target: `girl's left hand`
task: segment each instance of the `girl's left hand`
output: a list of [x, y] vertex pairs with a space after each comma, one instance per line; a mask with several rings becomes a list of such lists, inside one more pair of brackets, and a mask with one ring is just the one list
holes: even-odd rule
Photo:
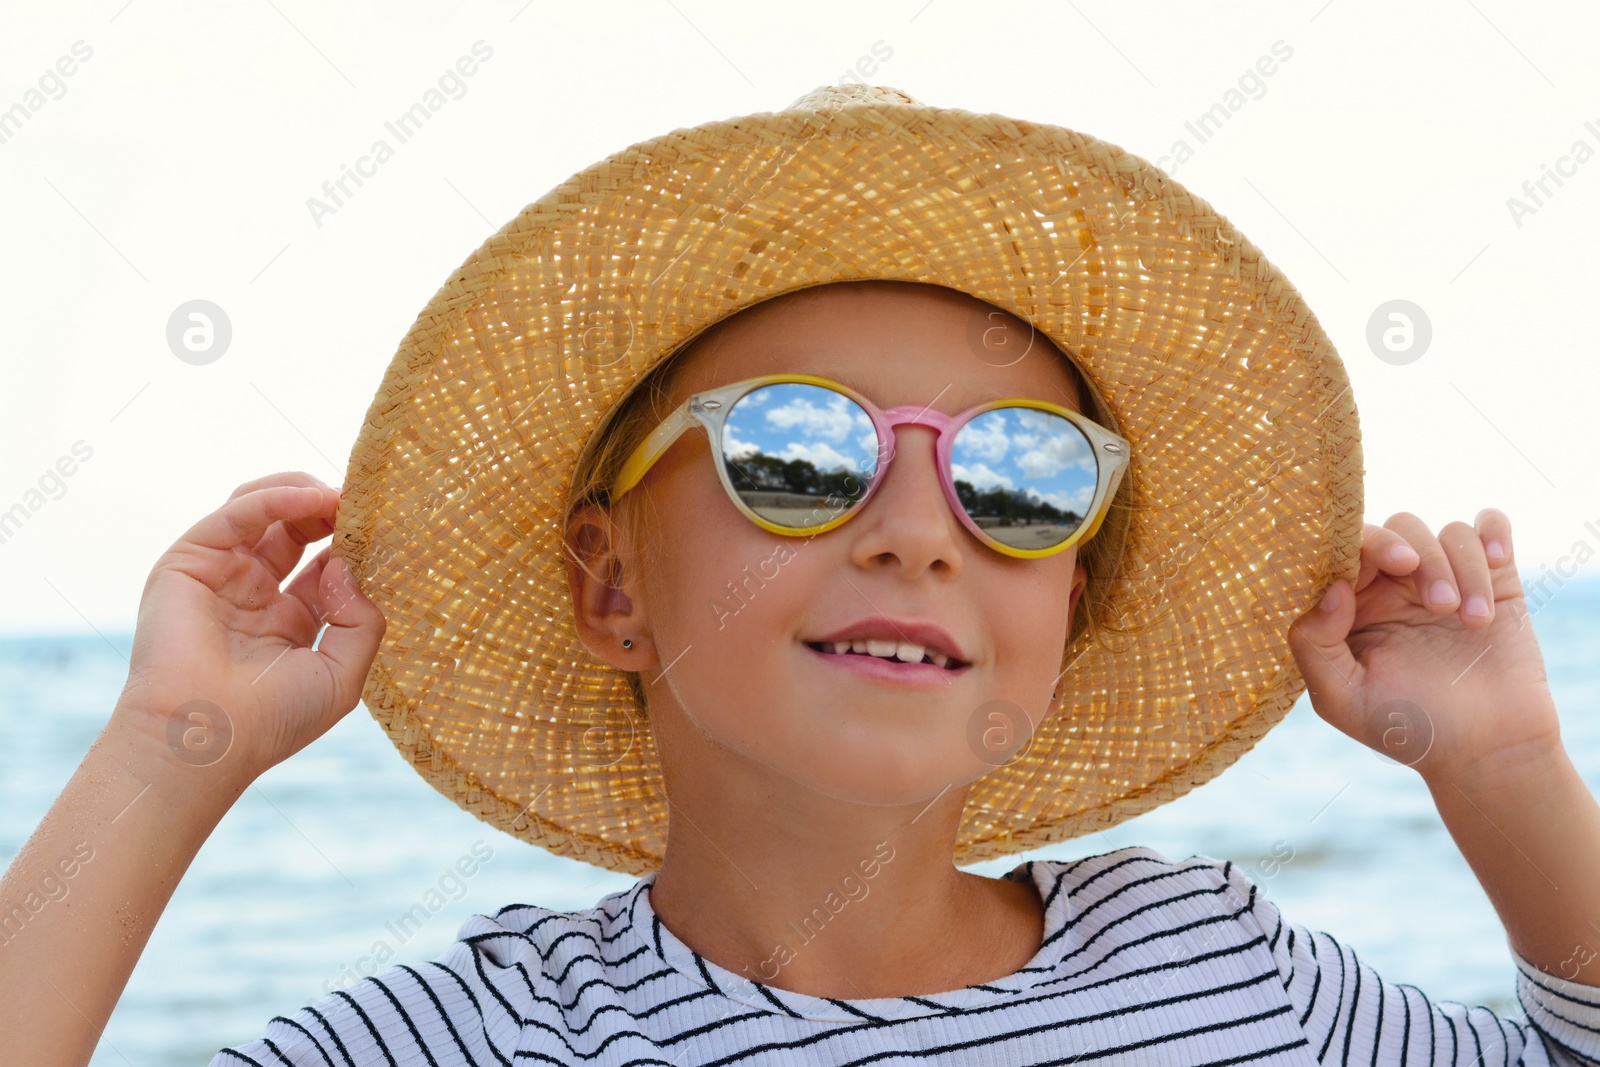
[[[1504, 772], [1533, 766], [1561, 749], [1559, 721], [1512, 555], [1510, 519], [1498, 509], [1484, 508], [1477, 516], [1475, 528], [1457, 520], [1434, 534], [1411, 512], [1396, 513], [1382, 527], [1365, 523], [1357, 582], [1335, 581], [1325, 595], [1331, 613], [1316, 605], [1292, 624], [1287, 637], [1316, 711], [1327, 722], [1380, 754], [1415, 768], [1430, 784], [1464, 780], [1482, 782]], [[1481, 605], [1488, 614], [1472, 614]]]

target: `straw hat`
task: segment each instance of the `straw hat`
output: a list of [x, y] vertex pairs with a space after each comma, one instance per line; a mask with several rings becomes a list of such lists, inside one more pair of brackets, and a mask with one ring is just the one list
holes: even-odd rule
[[362, 698], [402, 754], [433, 787], [484, 821], [551, 852], [637, 875], [659, 868], [668, 824], [664, 786], [648, 723], [637, 716], [625, 673], [591, 656], [576, 635], [562, 543], [568, 486], [583, 448], [640, 376], [719, 319], [778, 294], [824, 283], [878, 277], [959, 288], [1032, 324], [1078, 361], [1115, 430], [1132, 441], [1120, 569], [1111, 580], [1110, 631], [1067, 642], [1062, 710], [1039, 726], [1028, 747], [972, 784], [953, 859], [963, 865], [1100, 830], [1178, 797], [1224, 770], [1285, 715], [1305, 686], [1286, 644], [1287, 627], [1336, 579], [1357, 576], [1364, 498], [1358, 420], [1343, 364], [1299, 292], [1223, 216], [1144, 159], [1077, 131], [991, 114], [929, 106], [892, 87], [819, 87], [785, 109], [675, 130], [595, 162], [526, 208], [465, 259], [418, 316], [383, 377], [349, 460], [334, 549], [389, 622]]

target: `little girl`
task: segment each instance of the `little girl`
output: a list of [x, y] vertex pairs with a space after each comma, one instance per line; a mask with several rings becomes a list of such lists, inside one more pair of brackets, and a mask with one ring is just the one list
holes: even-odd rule
[[[444, 956], [401, 963], [266, 1024], [262, 1037], [218, 1052], [217, 1064], [1081, 1064], [1596, 1064], [1600, 1052], [1600, 810], [1567, 756], [1515, 568], [1509, 519], [1493, 507], [1434, 532], [1406, 511], [1359, 530], [1359, 453], [1343, 369], [1300, 297], [1226, 221], [1143, 161], [1071, 131], [922, 105], [894, 89], [822, 88], [783, 111], [672, 133], [591, 166], [492, 237], [426, 308], [375, 398], [342, 494], [299, 472], [248, 481], [160, 558], [142, 597], [128, 683], [99, 740], [0, 883], [0, 1014], [4, 1062], [84, 1065], [169, 895], [209, 833], [254, 777], [303, 748], [364, 699], [409, 760], [459, 804], [526, 841], [642, 877], [588, 909], [563, 913], [520, 902], [468, 919]], [[1506, 926], [1525, 1023], [1384, 981], [1334, 938], [1288, 921], [1232, 862], [1134, 847], [980, 877], [955, 865], [1066, 839], [1151, 808], [1214, 776], [1284, 714], [1304, 688], [1319, 715], [1355, 740], [1413, 765]], [[32, 908], [32, 884], [90, 842], [68, 906]], [[307, 547], [333, 532], [337, 539], [280, 590]]]

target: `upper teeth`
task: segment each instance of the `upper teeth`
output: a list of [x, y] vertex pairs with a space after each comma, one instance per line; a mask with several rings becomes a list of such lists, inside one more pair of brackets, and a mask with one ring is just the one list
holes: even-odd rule
[[946, 655], [909, 642], [886, 640], [856, 639], [848, 642], [822, 642], [823, 646], [829, 653], [836, 654], [851, 651], [884, 658], [894, 658], [903, 662], [918, 663], [927, 655], [938, 667], [945, 667], [951, 658]]

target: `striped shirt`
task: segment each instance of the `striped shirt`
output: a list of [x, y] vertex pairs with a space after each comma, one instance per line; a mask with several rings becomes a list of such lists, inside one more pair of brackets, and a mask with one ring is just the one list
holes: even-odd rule
[[210, 1067], [249, 1065], [658, 1065], [902, 1065], [916, 1063], [987, 1065], [1225, 1064], [1600, 1065], [1600, 989], [1544, 974], [1512, 949], [1523, 1021], [1499, 1017], [1486, 1007], [1431, 1001], [1415, 986], [1388, 983], [1331, 936], [1283, 921], [1277, 908], [1237, 866], [1202, 854], [1176, 862], [1147, 847], [1127, 847], [1070, 862], [1026, 861], [1003, 877], [1035, 885], [1046, 908], [1043, 945], [1028, 965], [1003, 978], [937, 994], [856, 1000], [815, 997], [777, 988], [728, 971], [688, 947], [660, 922], [650, 905], [655, 873], [581, 911], [563, 912], [520, 904], [465, 920], [453, 945], [432, 963], [393, 966], [287, 1016], [272, 1017], [262, 1038], [218, 1052]]

